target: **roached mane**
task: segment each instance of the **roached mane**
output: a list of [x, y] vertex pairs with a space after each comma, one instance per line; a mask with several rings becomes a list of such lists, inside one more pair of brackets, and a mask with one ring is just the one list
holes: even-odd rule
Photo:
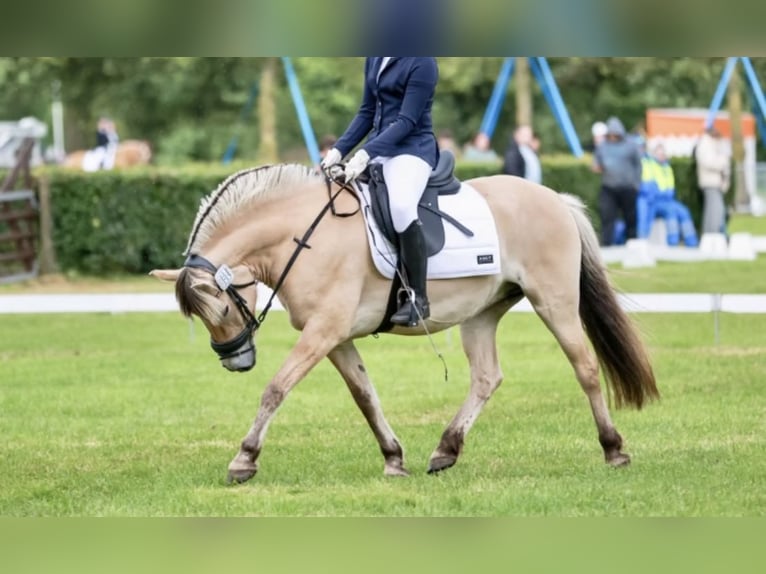
[[220, 184], [216, 190], [201, 200], [200, 205], [184, 255], [188, 255], [209, 240], [213, 232], [230, 218], [252, 202], [268, 197], [273, 193], [283, 191], [313, 179], [320, 180], [320, 176], [309, 167], [298, 164], [283, 164], [274, 166], [266, 166], [239, 171], [230, 176]]

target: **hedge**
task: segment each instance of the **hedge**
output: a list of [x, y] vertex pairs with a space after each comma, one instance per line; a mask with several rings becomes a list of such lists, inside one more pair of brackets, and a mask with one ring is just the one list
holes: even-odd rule
[[[151, 168], [145, 170], [84, 173], [61, 169], [46, 168], [37, 172], [36, 176], [48, 178], [50, 183], [53, 226], [53, 241], [59, 266], [64, 270], [90, 274], [143, 273], [157, 267], [178, 267], [201, 198], [217, 187], [220, 182], [239, 167], [216, 165], [194, 165], [183, 169]], [[593, 221], [598, 227], [598, 217], [595, 209], [599, 186], [599, 177], [590, 171], [590, 159], [577, 159], [570, 156], [551, 156], [542, 158], [543, 183], [556, 190], [577, 195], [591, 208]], [[691, 185], [689, 159], [673, 159], [677, 185], [677, 197], [689, 207], [698, 225], [701, 215], [701, 198]], [[459, 163], [456, 169], [457, 177], [464, 179], [499, 173], [501, 167], [496, 164]]]
[[[597, 201], [600, 187], [600, 176], [591, 171], [591, 157], [587, 156], [580, 159], [567, 155], [542, 156], [542, 176], [544, 185], [557, 191], [569, 193], [580, 197], [590, 209], [594, 224], [598, 227]], [[702, 206], [702, 198], [696, 187], [696, 177], [691, 176], [692, 166], [689, 158], [673, 158], [671, 162], [676, 180], [676, 198], [689, 208], [697, 226], [701, 220]], [[499, 173], [501, 169], [501, 164], [473, 163], [462, 163], [457, 166], [456, 171], [461, 179], [466, 179]], [[726, 194], [729, 199], [734, 194]]]
[[182, 260], [182, 254], [201, 199], [218, 185], [232, 170], [221, 166], [216, 168], [185, 170], [152, 169], [144, 171], [122, 171], [83, 173], [66, 170], [48, 170], [40, 175], [50, 180], [54, 244], [60, 269], [99, 275], [121, 272], [144, 273], [154, 268], [178, 267]]

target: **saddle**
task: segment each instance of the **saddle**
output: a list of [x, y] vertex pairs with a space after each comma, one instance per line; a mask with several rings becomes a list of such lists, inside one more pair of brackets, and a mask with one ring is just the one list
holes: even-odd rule
[[[418, 206], [418, 215], [423, 225], [427, 255], [432, 256], [441, 251], [445, 243], [444, 221], [448, 222], [468, 237], [473, 237], [474, 233], [453, 217], [439, 209], [438, 197], [446, 195], [454, 195], [461, 189], [461, 182], [454, 176], [455, 159], [450, 151], [442, 151], [436, 168], [432, 172], [421, 200]], [[382, 165], [374, 163], [368, 167], [368, 186], [370, 191], [372, 216], [386, 239], [398, 249], [399, 239], [392, 221], [386, 184], [384, 180]]]

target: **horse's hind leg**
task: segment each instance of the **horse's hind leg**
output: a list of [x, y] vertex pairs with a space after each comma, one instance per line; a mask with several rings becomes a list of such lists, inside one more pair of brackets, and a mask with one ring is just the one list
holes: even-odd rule
[[557, 288], [549, 285], [544, 296], [540, 295], [540, 291], [528, 289], [526, 294], [539, 316], [556, 338], [574, 369], [576, 377], [588, 399], [597, 428], [600, 443], [604, 451], [606, 462], [614, 466], [620, 466], [630, 463], [630, 456], [621, 452], [622, 439], [613, 424], [600, 386], [598, 361], [588, 347], [585, 334], [578, 311], [577, 289], [565, 293], [559, 290], [555, 296]]
[[469, 361], [471, 373], [471, 386], [467, 397], [460, 409], [444, 431], [439, 444], [431, 456], [429, 462], [428, 473], [434, 473], [448, 468], [454, 465], [462, 450], [465, 437], [479, 415], [483, 407], [500, 384], [503, 378], [498, 359], [496, 343], [497, 326], [500, 319], [519, 298], [515, 298], [502, 301], [485, 310], [478, 315], [461, 324], [461, 336], [463, 347]]
[[347, 341], [334, 349], [329, 353], [328, 357], [344, 379], [357, 405], [360, 409], [368, 422], [379, 444], [385, 460], [384, 474], [391, 476], [405, 476], [409, 474], [404, 467], [402, 446], [384, 416], [376, 391], [368, 377], [360, 356], [352, 341]]

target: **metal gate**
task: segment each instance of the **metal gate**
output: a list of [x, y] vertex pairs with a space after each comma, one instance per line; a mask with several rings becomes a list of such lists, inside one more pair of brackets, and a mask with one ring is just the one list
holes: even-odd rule
[[[18, 151], [17, 162], [0, 186], [0, 284], [27, 279], [36, 276], [38, 272], [37, 256], [39, 241], [39, 208], [35, 192], [31, 190], [31, 177], [29, 171], [29, 160], [36, 140], [29, 138], [23, 142]], [[23, 171], [26, 189], [12, 189]]]

